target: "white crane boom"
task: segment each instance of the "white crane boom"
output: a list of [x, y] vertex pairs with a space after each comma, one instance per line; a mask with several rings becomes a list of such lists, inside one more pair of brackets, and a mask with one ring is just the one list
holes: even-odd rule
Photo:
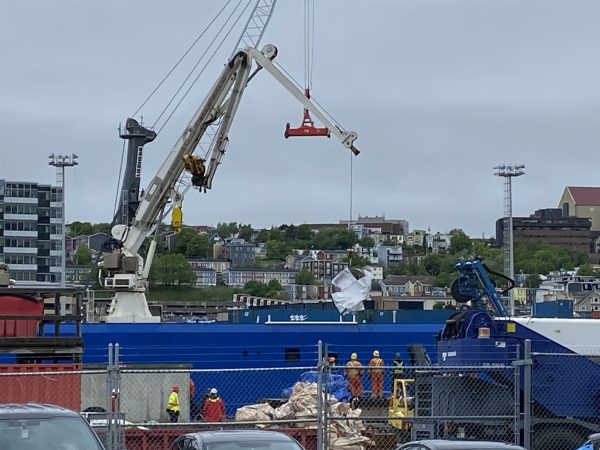
[[[151, 236], [162, 219], [165, 209], [174, 203], [181, 205], [183, 193], [176, 191], [175, 187], [186, 166], [183, 160], [194, 152], [201, 138], [211, 124], [218, 123], [217, 134], [210, 147], [208, 163], [195, 179], [195, 186], [210, 190], [216, 170], [228, 145], [228, 134], [244, 91], [250, 79], [261, 69], [265, 69], [308, 110], [321, 120], [341, 142], [355, 154], [359, 151], [353, 146], [358, 133], [345, 131], [330, 121], [322, 111], [290, 80], [274, 66], [272, 59], [278, 54], [274, 45], [266, 45], [261, 52], [254, 48], [238, 51], [228, 62], [203, 102], [196, 112], [145, 191], [134, 219], [130, 225], [116, 225], [112, 231], [113, 238], [118, 244], [115, 250], [104, 254], [101, 263], [100, 279], [103, 287], [116, 290], [106, 321], [116, 322], [153, 322], [161, 319], [150, 314], [145, 296], [148, 284], [148, 276], [156, 244], [155, 238], [151, 243], [145, 262], [138, 252], [146, 239]], [[257, 65], [255, 72], [251, 74], [253, 60]]]

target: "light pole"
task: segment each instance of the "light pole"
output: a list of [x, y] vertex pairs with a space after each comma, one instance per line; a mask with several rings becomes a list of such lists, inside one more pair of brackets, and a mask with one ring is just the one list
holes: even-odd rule
[[66, 281], [66, 241], [65, 212], [65, 167], [72, 167], [78, 165], [78, 155], [74, 154], [69, 155], [51, 154], [49, 157], [49, 165], [56, 167], [56, 175], [57, 185], [62, 188], [61, 205], [62, 212], [61, 229], [61, 287], [65, 287]]
[[[504, 217], [503, 236], [505, 255], [504, 274], [514, 281], [514, 266], [513, 243], [513, 228], [512, 205], [512, 185], [511, 181], [513, 177], [517, 177], [525, 174], [524, 170], [525, 166], [521, 164], [501, 164], [494, 167], [494, 175], [504, 178]], [[509, 293], [509, 312], [512, 317], [514, 314], [514, 293], [512, 289]]]

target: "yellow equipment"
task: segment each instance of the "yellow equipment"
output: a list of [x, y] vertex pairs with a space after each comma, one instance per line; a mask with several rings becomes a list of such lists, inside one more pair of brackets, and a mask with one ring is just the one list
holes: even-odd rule
[[182, 212], [181, 207], [177, 206], [175, 206], [172, 210], [172, 227], [175, 232], [178, 233], [181, 231], [182, 225]]
[[193, 186], [200, 188], [204, 185], [204, 176], [206, 171], [205, 160], [197, 156], [190, 154], [185, 154], [182, 158], [186, 170], [191, 173], [192, 177], [192, 182]]
[[391, 426], [401, 430], [410, 430], [411, 422], [401, 419], [408, 417], [414, 417], [414, 379], [395, 379], [394, 381], [393, 394], [390, 400], [389, 408], [388, 421]]

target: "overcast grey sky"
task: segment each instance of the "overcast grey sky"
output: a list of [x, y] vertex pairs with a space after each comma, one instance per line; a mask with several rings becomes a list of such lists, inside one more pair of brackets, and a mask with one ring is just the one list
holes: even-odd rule
[[[514, 215], [528, 215], [538, 208], [556, 207], [565, 185], [598, 185], [600, 102], [600, 26], [600, 3], [596, 0], [563, 1], [400, 0], [322, 0], [316, 6], [313, 95], [345, 128], [358, 131], [361, 155], [354, 159], [353, 213], [407, 219], [412, 227], [445, 231], [459, 226], [472, 235], [493, 234], [495, 220], [502, 215], [502, 180], [492, 175], [494, 165], [504, 162], [525, 163], [528, 174], [514, 181]], [[78, 0], [11, 0], [3, 2], [0, 18], [0, 178], [52, 183], [56, 173], [46, 164], [49, 153], [78, 153], [81, 165], [67, 173], [67, 220], [111, 221], [122, 145], [116, 129], [139, 105], [211, 19], [225, 0], [141, 0], [89, 2]], [[334, 138], [283, 139], [285, 122], [299, 125], [303, 108], [263, 72], [248, 87], [233, 126], [228, 151], [208, 194], [189, 193], [184, 203], [184, 222], [198, 224], [237, 221], [259, 226], [286, 223], [331, 222], [349, 218], [350, 155]], [[280, 0], [264, 39], [279, 46], [278, 62], [303, 82], [303, 0]], [[146, 185], [196, 109], [231, 50], [233, 40], [223, 55], [215, 60], [156, 141], [145, 148], [142, 185]], [[145, 123], [153, 123], [174, 88], [158, 96], [143, 112]]]

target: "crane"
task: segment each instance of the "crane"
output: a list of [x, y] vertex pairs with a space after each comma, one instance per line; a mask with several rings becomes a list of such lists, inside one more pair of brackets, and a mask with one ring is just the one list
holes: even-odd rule
[[[128, 118], [123, 129], [119, 126], [119, 136], [127, 142], [126, 163], [120, 191], [118, 197], [118, 204], [111, 225], [120, 224], [129, 225], [135, 216], [139, 205], [142, 192], [140, 190], [141, 169], [144, 145], [156, 139], [157, 133], [151, 128], [146, 127], [133, 118]], [[274, 11], [277, 0], [256, 0], [254, 6], [240, 35], [234, 45], [232, 55], [241, 48], [248, 47], [258, 47], [263, 37]], [[186, 172], [184, 172], [178, 181], [177, 189], [186, 192], [192, 186], [196, 185], [195, 180], [189, 180], [190, 176], [194, 179], [194, 174], [201, 172], [203, 160], [190, 154], [185, 159]], [[209, 141], [215, 136], [217, 125], [213, 123], [205, 133]], [[114, 242], [110, 240], [105, 245], [109, 252]], [[142, 105], [143, 106], [160, 86], [162, 81]], [[204, 143], [200, 142], [198, 147], [204, 147]], [[177, 219], [174, 227], [177, 231]], [[180, 185], [185, 187], [180, 189]]]
[[[238, 51], [230, 58], [202, 103], [166, 157], [158, 171], [145, 190], [131, 222], [118, 224], [111, 229], [112, 244], [103, 254], [100, 263], [99, 280], [102, 287], [115, 291], [106, 321], [111, 322], [157, 322], [161, 319], [150, 314], [145, 295], [148, 285], [148, 278], [157, 242], [158, 227], [168, 209], [172, 209], [177, 222], [181, 223], [181, 209], [184, 193], [176, 184], [186, 169], [192, 173], [192, 184], [199, 189], [210, 189], [217, 169], [226, 150], [229, 140], [228, 134], [243, 94], [250, 80], [261, 70], [265, 70], [308, 110], [316, 116], [346, 148], [356, 155], [360, 152], [354, 145], [357, 135], [355, 131], [347, 131], [332, 122], [323, 111], [274, 65], [273, 60], [277, 55], [277, 47], [268, 43], [261, 51], [251, 46]], [[214, 124], [218, 126], [206, 159], [194, 156], [193, 152], [209, 127]], [[145, 260], [139, 253], [146, 239], [152, 237]]]

